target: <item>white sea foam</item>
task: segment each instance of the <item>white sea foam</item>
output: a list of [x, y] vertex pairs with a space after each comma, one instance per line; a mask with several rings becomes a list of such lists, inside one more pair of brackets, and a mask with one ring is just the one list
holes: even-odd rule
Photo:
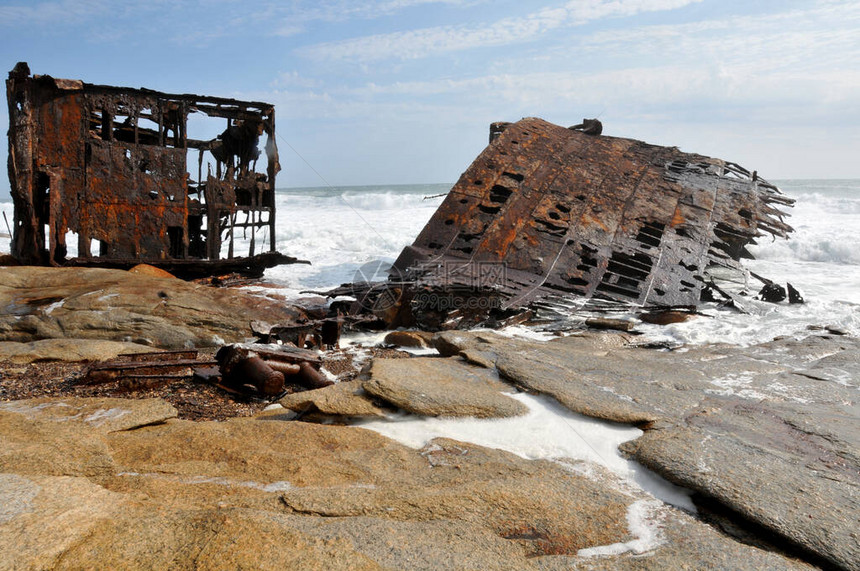
[[663, 535], [660, 522], [655, 514], [663, 507], [661, 503], [653, 500], [639, 500], [628, 506], [627, 515], [628, 528], [634, 537], [631, 541], [580, 549], [576, 554], [582, 557], [590, 557], [613, 556], [631, 552], [638, 555], [651, 551], [665, 543], [665, 539]]
[[386, 420], [361, 421], [360, 426], [373, 430], [413, 448], [420, 449], [434, 438], [443, 437], [507, 451], [527, 459], [567, 459], [582, 460], [604, 466], [619, 476], [666, 502], [691, 511], [696, 511], [687, 491], [668, 482], [636, 463], [623, 458], [618, 451], [619, 444], [639, 437], [643, 432], [636, 428], [598, 420], [574, 413], [563, 407], [551, 398], [520, 393], [510, 396], [526, 405], [530, 411], [525, 415], [500, 419], [453, 418], [420, 417], [409, 415], [396, 415]]
[[[758, 260], [744, 262], [748, 268], [779, 283], [791, 282], [805, 296], [806, 304], [799, 306], [780, 305], [758, 306], [750, 316], [705, 306], [704, 311], [714, 316], [668, 326], [639, 326], [649, 339], [685, 343], [720, 342], [745, 345], [767, 341], [778, 335], [801, 337], [809, 334], [808, 325], [834, 325], [860, 336], [860, 180], [837, 181], [815, 180], [810, 181], [776, 181], [785, 194], [798, 200], [786, 221], [796, 228], [789, 241], [761, 237], [758, 245], [750, 248]], [[303, 290], [322, 290], [353, 281], [365, 265], [379, 260], [393, 262], [403, 247], [411, 243], [444, 198], [424, 198], [446, 192], [450, 185], [393, 186], [286, 189], [277, 192], [277, 248], [282, 252], [311, 261], [313, 265], [286, 265], [267, 270], [266, 279], [281, 296], [298, 297]], [[0, 206], [12, 223], [12, 203], [4, 201]], [[70, 235], [67, 240], [71, 256], [75, 255], [76, 239]], [[0, 238], [0, 252], [9, 252], [9, 238]], [[757, 289], [757, 282], [751, 279], [751, 289]]]
[[[758, 259], [744, 262], [752, 271], [780, 283], [791, 282], [805, 296], [806, 304], [794, 306], [787, 305], [751, 304], [752, 313], [747, 315], [705, 306], [703, 311], [713, 316], [667, 326], [639, 326], [650, 339], [692, 344], [719, 342], [745, 345], [767, 341], [778, 335], [801, 337], [808, 335], [809, 325], [835, 325], [855, 334], [860, 333], [860, 181], [785, 181], [777, 183], [787, 195], [798, 200], [787, 221], [796, 228], [790, 240], [774, 240], [764, 237], [751, 249]], [[442, 198], [423, 199], [448, 190], [444, 184], [423, 186], [328, 189], [297, 189], [278, 194], [279, 229], [278, 246], [285, 252], [311, 260], [314, 266], [281, 266], [266, 273], [269, 280], [287, 288], [283, 293], [296, 295], [303, 289], [323, 289], [352, 281], [363, 264], [377, 260], [392, 262], [404, 246], [412, 242], [441, 202]], [[749, 283], [753, 294], [760, 285], [753, 278]]]

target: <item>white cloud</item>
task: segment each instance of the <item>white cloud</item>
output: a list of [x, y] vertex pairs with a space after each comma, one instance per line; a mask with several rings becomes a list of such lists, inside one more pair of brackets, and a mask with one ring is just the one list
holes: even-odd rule
[[257, 11], [267, 13], [266, 19], [275, 23], [276, 28], [286, 28], [301, 27], [305, 24], [316, 21], [329, 22], [335, 22], [356, 19], [372, 19], [392, 15], [413, 7], [432, 4], [439, 4], [459, 6], [466, 6], [483, 2], [487, 0], [386, 0], [380, 1], [332, 0], [312, 1], [285, 3], [270, 3], [266, 5], [257, 7]]
[[0, 24], [7, 27], [30, 24], [41, 24], [46, 25], [56, 23], [81, 22], [97, 17], [111, 10], [111, 4], [105, 0], [64, 0], [57, 2], [42, 2], [28, 5], [6, 6], [0, 6]]
[[362, 61], [372, 61], [386, 59], [413, 59], [435, 54], [481, 47], [489, 47], [519, 43], [536, 39], [546, 32], [562, 27], [581, 25], [590, 21], [611, 17], [630, 16], [644, 12], [676, 9], [702, 0], [588, 0], [570, 2], [563, 6], [543, 9], [523, 17], [505, 18], [483, 26], [442, 26], [368, 36], [342, 41], [318, 44], [304, 48], [299, 52], [316, 59]]

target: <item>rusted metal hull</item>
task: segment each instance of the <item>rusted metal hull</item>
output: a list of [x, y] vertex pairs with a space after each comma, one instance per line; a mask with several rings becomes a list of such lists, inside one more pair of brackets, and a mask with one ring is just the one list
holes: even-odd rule
[[[190, 260], [200, 268], [223, 259], [233, 260], [275, 250], [275, 177], [280, 168], [275, 137], [275, 116], [272, 104], [97, 85], [31, 74], [23, 62], [8, 75], [7, 92], [10, 122], [8, 167], [15, 212], [11, 254], [23, 264], [68, 264], [67, 232], [76, 233], [78, 257], [73, 264], [115, 266], [131, 260], [162, 267]], [[214, 139], [193, 139], [194, 127], [202, 122], [224, 131]], [[257, 169], [260, 136], [266, 135], [260, 173]], [[247, 252], [238, 252], [240, 242]], [[212, 264], [213, 272], [223, 271]]]
[[706, 291], [715, 290], [713, 267], [740, 269], [740, 258], [751, 257], [746, 247], [764, 234], [786, 237], [791, 230], [776, 207], [794, 204], [773, 185], [735, 164], [629, 139], [594, 136], [531, 117], [514, 124], [492, 124], [490, 144], [462, 176], [412, 245], [402, 250], [384, 290], [406, 292], [398, 297], [418, 324], [435, 328], [469, 325], [490, 315], [525, 307], [568, 303], [572, 300], [589, 300], [592, 306], [600, 303], [633, 305], [652, 308], [697, 306]]

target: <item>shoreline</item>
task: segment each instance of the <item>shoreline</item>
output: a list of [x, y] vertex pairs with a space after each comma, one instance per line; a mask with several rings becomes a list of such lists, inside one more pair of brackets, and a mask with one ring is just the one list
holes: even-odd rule
[[[0, 495], [17, 507], [0, 520], [0, 541], [41, 545], [33, 534], [47, 518], [73, 522], [52, 537], [52, 546], [21, 554], [31, 565], [51, 567], [87, 554], [106, 566], [136, 559], [145, 567], [159, 566], [160, 550], [147, 547], [167, 536], [184, 537], [196, 554], [225, 541], [242, 543], [231, 556], [262, 569], [283, 566], [286, 546], [298, 543], [293, 556], [339, 560], [338, 569], [366, 564], [401, 567], [419, 558], [425, 567], [473, 568], [479, 552], [483, 568], [599, 568], [637, 563], [655, 569], [681, 566], [750, 568], [850, 568], [860, 561], [860, 548], [850, 539], [860, 508], [856, 470], [860, 460], [856, 379], [860, 377], [860, 339], [816, 332], [804, 340], [779, 339], [745, 348], [715, 344], [664, 351], [635, 346], [629, 333], [584, 331], [543, 341], [485, 331], [448, 331], [431, 337], [438, 356], [414, 355], [397, 349], [344, 347], [323, 355], [323, 367], [343, 381], [329, 387], [284, 395], [273, 408], [266, 401], [240, 402], [208, 385], [177, 384], [136, 395], [74, 386], [82, 363], [0, 364], [0, 435]], [[60, 287], [66, 297], [33, 293], [29, 313], [4, 318], [5, 335], [23, 319], [33, 331], [90, 331], [98, 311], [142, 328], [136, 333], [118, 331], [116, 320], [102, 321], [100, 336], [178, 343], [184, 337], [212, 341], [249, 322], [250, 312], [271, 313], [270, 301], [245, 293], [203, 289], [174, 279], [135, 277], [125, 291], [123, 271], [79, 271], [71, 282], [62, 270], [35, 270], [41, 287]], [[525, 428], [532, 394], [564, 410], [642, 431], [619, 445], [621, 456], [692, 492], [698, 516], [654, 499], [626, 476], [575, 452], [582, 426], [565, 434], [570, 418], [552, 430], [551, 414]], [[196, 536], [189, 509], [219, 524], [215, 535]], [[376, 526], [386, 526], [385, 537], [403, 536], [396, 551], [379, 550], [374, 541]], [[89, 339], [80, 346], [120, 352], [127, 344]], [[97, 515], [85, 519], [50, 494], [60, 494]], [[261, 556], [259, 534], [272, 538], [271, 549]], [[220, 317], [215, 320], [208, 295], [218, 297]], [[573, 448], [555, 446], [539, 427]], [[159, 318], [154, 330], [136, 312]], [[8, 391], [35, 380], [32, 390]], [[527, 452], [514, 436], [541, 451]], [[420, 436], [420, 424], [438, 427]], [[74, 343], [59, 348], [69, 358]], [[243, 521], [239, 531], [226, 521]], [[36, 342], [33, 351], [53, 344]]]

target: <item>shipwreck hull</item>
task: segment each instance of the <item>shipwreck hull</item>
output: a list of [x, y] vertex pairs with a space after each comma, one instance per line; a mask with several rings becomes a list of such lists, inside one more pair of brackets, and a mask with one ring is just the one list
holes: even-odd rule
[[[295, 258], [275, 255], [275, 180], [280, 167], [275, 136], [275, 112], [272, 104], [189, 94], [170, 94], [151, 90], [89, 84], [82, 81], [32, 75], [26, 63], [19, 63], [6, 81], [10, 121], [8, 171], [15, 210], [11, 254], [23, 264], [122, 267], [142, 262], [191, 274], [213, 274], [233, 268], [254, 273], [276, 263], [288, 263]], [[78, 257], [69, 259], [66, 235], [70, 232], [76, 236]]]
[[592, 136], [530, 117], [513, 124], [493, 124], [490, 143], [459, 180], [412, 245], [405, 248], [392, 268], [391, 279], [419, 295], [410, 296], [413, 314], [420, 319], [422, 313], [440, 310], [426, 306], [427, 292], [448, 292], [493, 298], [501, 311], [538, 304], [564, 303], [572, 299], [655, 308], [693, 307], [709, 292], [722, 291], [714, 281], [714, 267], [741, 270], [740, 259], [752, 257], [746, 248], [765, 233], [785, 238], [792, 230], [777, 207], [794, 204], [773, 185], [733, 163], [625, 138]]

